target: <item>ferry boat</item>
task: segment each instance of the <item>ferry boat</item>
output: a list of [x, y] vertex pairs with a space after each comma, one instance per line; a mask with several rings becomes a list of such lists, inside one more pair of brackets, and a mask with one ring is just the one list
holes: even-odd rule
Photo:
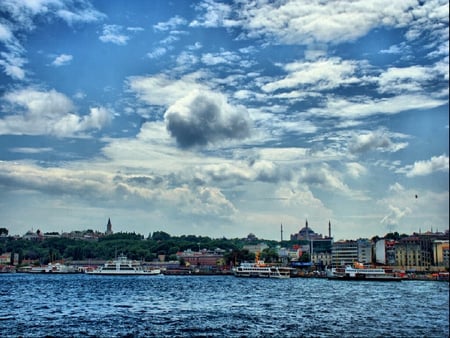
[[38, 274], [42, 273], [46, 274], [50, 273], [57, 274], [61, 274], [76, 273], [78, 272], [76, 268], [72, 266], [63, 264], [62, 264], [58, 262], [54, 263], [48, 263], [48, 265], [44, 266], [27, 266], [21, 267], [17, 272], [34, 273]]
[[256, 258], [254, 263], [242, 263], [237, 267], [233, 269], [234, 275], [237, 277], [245, 277], [268, 278], [280, 278], [278, 279], [286, 278], [290, 278], [291, 272], [291, 268], [274, 266], [265, 264], [264, 261], [258, 259], [259, 257], [257, 253]]
[[137, 261], [133, 260], [129, 260], [125, 255], [121, 254], [116, 260], [112, 260], [108, 261], [102, 266], [90, 271], [86, 271], [86, 274], [97, 275], [161, 275], [161, 269], [154, 269], [148, 270], [144, 269], [142, 265]]
[[401, 281], [401, 278], [392, 273], [387, 273], [384, 269], [380, 268], [370, 268], [364, 267], [364, 265], [360, 263], [355, 263], [353, 267], [351, 266], [347, 266], [344, 268], [333, 268], [330, 270], [328, 270], [327, 277], [330, 280], [339, 280], [362, 281]]

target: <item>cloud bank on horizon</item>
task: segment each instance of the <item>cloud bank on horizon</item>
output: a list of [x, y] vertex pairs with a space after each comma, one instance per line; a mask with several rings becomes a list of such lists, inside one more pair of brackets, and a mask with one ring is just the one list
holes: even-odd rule
[[449, 55], [449, 3], [443, 0], [277, 1], [128, 1], [48, 0], [32, 1], [5, 0], [0, 3], [0, 197], [1, 225], [15, 235], [38, 228], [45, 232], [87, 229], [104, 230], [110, 216], [115, 230], [145, 234], [160, 230], [176, 235], [193, 234], [214, 237], [243, 237], [252, 232], [261, 238], [279, 239], [281, 222], [285, 233], [297, 233], [306, 220], [316, 232], [327, 233], [329, 219], [335, 239], [369, 237], [395, 231], [406, 233], [422, 230], [446, 230], [449, 225], [449, 136], [448, 131]]

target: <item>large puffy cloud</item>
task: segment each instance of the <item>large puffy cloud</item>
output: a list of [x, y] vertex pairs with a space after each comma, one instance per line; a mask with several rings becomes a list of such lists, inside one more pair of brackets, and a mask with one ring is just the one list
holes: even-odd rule
[[202, 146], [212, 143], [224, 140], [242, 139], [250, 136], [250, 124], [248, 114], [244, 108], [230, 105], [223, 95], [207, 91], [199, 91], [197, 90], [190, 93], [170, 106], [165, 113], [165, 118], [167, 129], [176, 140], [178, 145], [183, 148], [195, 146]]
[[336, 43], [352, 41], [364, 35], [372, 29], [379, 26], [402, 27], [414, 19], [410, 12], [412, 8], [418, 7], [417, 1], [413, 0], [400, 1], [378, 0], [367, 3], [367, 1], [353, 1], [325, 2], [318, 0], [305, 2], [301, 0], [286, 1], [244, 2], [237, 8], [235, 14], [230, 6], [209, 1], [198, 7], [204, 14], [201, 21], [194, 21], [192, 25], [197, 26], [201, 25], [209, 27], [214, 26], [232, 27], [238, 25], [244, 26], [247, 36], [254, 37], [267, 36], [283, 43], [294, 44]]
[[100, 107], [91, 108], [89, 114], [80, 116], [75, 113], [75, 107], [72, 101], [65, 95], [54, 90], [47, 91], [43, 91], [31, 88], [19, 90], [10, 92], [4, 95], [3, 99], [6, 103], [6, 110], [10, 113], [0, 120], [0, 134], [31, 135], [52, 135], [62, 137], [82, 135], [82, 133], [92, 129], [100, 129], [110, 121], [111, 116], [107, 109]]
[[0, 185], [3, 189], [35, 191], [51, 196], [64, 196], [100, 204], [105, 204], [117, 202], [122, 204], [129, 202], [135, 207], [147, 210], [149, 203], [163, 207], [176, 207], [181, 214], [198, 215], [208, 217], [213, 216], [225, 219], [230, 217], [236, 212], [236, 208], [226, 197], [219, 188], [202, 186], [190, 186], [186, 184], [172, 185], [170, 177], [150, 174], [118, 174], [97, 168], [93, 169], [69, 168], [59, 168], [55, 167], [43, 168], [32, 164], [4, 162], [0, 161]]

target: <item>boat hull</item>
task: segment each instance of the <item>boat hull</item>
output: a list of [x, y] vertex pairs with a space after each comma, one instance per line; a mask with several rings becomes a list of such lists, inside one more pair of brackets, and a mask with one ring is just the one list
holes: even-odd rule
[[328, 280], [332, 280], [353, 281], [368, 281], [387, 282], [400, 282], [402, 279], [398, 277], [378, 277], [358, 276], [353, 277], [351, 276], [331, 276], [327, 277]]
[[117, 276], [154, 276], [161, 275], [161, 273], [135, 273], [117, 272], [86, 272], [86, 274], [91, 275], [98, 275]]
[[243, 278], [266, 278], [283, 279], [290, 278], [290, 276], [282, 275], [276, 275], [258, 274], [235, 274], [236, 277]]

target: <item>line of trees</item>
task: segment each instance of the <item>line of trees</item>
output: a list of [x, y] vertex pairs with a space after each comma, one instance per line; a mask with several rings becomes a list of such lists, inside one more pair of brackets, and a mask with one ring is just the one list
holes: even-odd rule
[[[157, 231], [147, 237], [134, 233], [116, 233], [102, 237], [97, 240], [85, 240], [60, 237], [52, 237], [39, 240], [27, 240], [4, 236], [0, 239], [0, 252], [11, 252], [19, 254], [19, 264], [24, 260], [33, 260], [42, 265], [52, 261], [59, 260], [71, 261], [76, 260], [106, 260], [114, 257], [121, 252], [131, 259], [149, 261], [157, 259], [159, 255], [165, 255], [166, 260], [177, 260], [176, 252], [189, 250], [196, 251], [201, 249], [212, 250], [219, 248], [226, 251], [224, 256], [226, 264], [244, 261], [254, 261], [255, 255], [242, 248], [246, 244], [256, 244], [262, 241], [255, 238], [251, 239], [213, 239], [208, 237], [191, 235], [174, 236], [162, 231]], [[280, 242], [263, 240], [270, 247], [261, 253], [260, 258], [268, 262], [275, 262], [279, 259], [275, 248]], [[292, 243], [282, 243], [284, 245]]]

